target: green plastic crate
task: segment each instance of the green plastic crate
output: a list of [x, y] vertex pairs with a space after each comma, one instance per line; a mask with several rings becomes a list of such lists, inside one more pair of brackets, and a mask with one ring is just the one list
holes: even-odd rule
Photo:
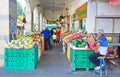
[[38, 61], [38, 46], [34, 47], [36, 48], [28, 49], [6, 49], [5, 47], [4, 52], [4, 69], [9, 70], [34, 70], [36, 68]]
[[72, 65], [72, 69], [73, 73], [77, 68], [85, 68], [87, 72], [88, 70], [89, 72], [89, 69], [94, 67], [93, 63], [88, 59], [89, 55], [95, 52], [93, 51], [95, 50], [91, 50], [85, 49], [87, 50], [83, 49], [85, 50], [77, 50], [79, 49], [76, 50], [72, 48], [71, 49], [71, 59]]

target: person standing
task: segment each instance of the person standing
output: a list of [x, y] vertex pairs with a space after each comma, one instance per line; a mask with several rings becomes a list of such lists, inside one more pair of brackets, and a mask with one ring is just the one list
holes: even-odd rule
[[[47, 50], [49, 46], [50, 51], [51, 49], [51, 45], [50, 40], [51, 34], [50, 30], [49, 30], [46, 28], [40, 33], [44, 35], [45, 48], [45, 50]], [[48, 47], [47, 46], [48, 44]]]
[[56, 31], [57, 41], [58, 47], [60, 43], [61, 33], [60, 29], [57, 28]]
[[57, 37], [55, 33], [54, 32], [52, 36], [53, 40], [53, 43], [56, 48], [56, 45]]
[[97, 34], [98, 38], [96, 45], [97, 46], [95, 52], [96, 53], [91, 54], [89, 57], [90, 61], [92, 61], [92, 63], [96, 65], [95, 69], [98, 70], [100, 69], [100, 62], [97, 58], [100, 56], [105, 56], [107, 53], [108, 45], [108, 41], [105, 36], [104, 34], [104, 30], [103, 29], [99, 29]]
[[25, 26], [26, 22], [26, 18], [23, 18], [22, 23], [23, 23], [22, 30], [22, 34], [26, 35], [25, 34], [26, 32], [25, 28], [26, 30]]

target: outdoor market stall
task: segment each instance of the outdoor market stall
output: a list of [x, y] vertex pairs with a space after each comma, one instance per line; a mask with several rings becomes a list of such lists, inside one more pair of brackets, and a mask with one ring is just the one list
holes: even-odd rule
[[9, 70], [32, 70], [36, 69], [36, 68], [38, 61], [42, 55], [42, 54], [44, 50], [44, 43], [43, 39], [44, 39], [42, 35], [38, 33], [34, 33], [32, 34], [25, 34], [27, 35], [20, 34], [18, 35], [18, 39], [16, 40], [12, 40], [10, 43], [6, 44], [4, 51], [4, 69]]
[[72, 32], [74, 33], [71, 33], [63, 37], [65, 38], [62, 39], [63, 45], [63, 52], [66, 53], [68, 60], [69, 62], [70, 60], [70, 66], [71, 64], [72, 71], [74, 71], [78, 68], [85, 68], [87, 72], [88, 71], [89, 71], [90, 68], [93, 68], [94, 65], [93, 64], [88, 58], [90, 54], [94, 53], [95, 45], [96, 44], [92, 43], [93, 39], [91, 36], [87, 37], [85, 33], [86, 32], [81, 33], [77, 32]]

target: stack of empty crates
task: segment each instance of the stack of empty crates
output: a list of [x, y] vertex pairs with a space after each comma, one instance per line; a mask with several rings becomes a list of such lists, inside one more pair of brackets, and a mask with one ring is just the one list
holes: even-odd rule
[[11, 49], [13, 48], [9, 49], [5, 48], [4, 51], [4, 69], [9, 70], [34, 70], [36, 68], [38, 61], [38, 46], [35, 47], [30, 49]]

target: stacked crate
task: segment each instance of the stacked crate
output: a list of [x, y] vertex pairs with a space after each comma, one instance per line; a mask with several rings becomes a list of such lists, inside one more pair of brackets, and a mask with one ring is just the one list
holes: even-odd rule
[[87, 72], [88, 70], [89, 72], [89, 69], [94, 67], [93, 63], [88, 59], [89, 55], [95, 52], [94, 51], [94, 50], [85, 49], [87, 50], [84, 49], [84, 50], [75, 49], [71, 48], [71, 61], [72, 71], [75, 71], [77, 67], [78, 68], [85, 68]]
[[5, 48], [4, 51], [4, 69], [9, 70], [34, 70], [36, 68], [38, 61], [38, 46], [34, 47], [36, 48], [26, 49], [9, 49]]

